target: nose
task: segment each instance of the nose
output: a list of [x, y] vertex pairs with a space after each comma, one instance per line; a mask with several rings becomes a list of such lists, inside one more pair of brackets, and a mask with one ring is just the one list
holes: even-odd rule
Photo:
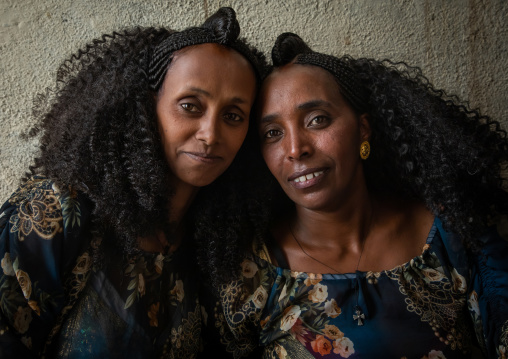
[[213, 113], [209, 113], [207, 116], [203, 116], [199, 121], [199, 127], [196, 133], [196, 139], [204, 143], [209, 146], [213, 145], [219, 142], [221, 128], [220, 130], [221, 123], [218, 118], [219, 116]]
[[307, 135], [303, 133], [300, 129], [295, 129], [287, 132], [287, 134], [284, 139], [286, 146], [287, 159], [291, 160], [300, 160], [311, 155], [312, 149], [311, 142]]

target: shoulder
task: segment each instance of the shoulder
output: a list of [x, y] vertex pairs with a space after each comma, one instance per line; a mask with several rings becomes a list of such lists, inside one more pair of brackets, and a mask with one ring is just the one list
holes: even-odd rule
[[378, 208], [378, 213], [381, 213], [381, 220], [388, 226], [392, 226], [398, 233], [411, 233], [412, 237], [415, 234], [421, 234], [422, 236], [426, 236], [434, 220], [434, 216], [428, 208], [424, 204], [419, 201], [402, 199], [394, 197], [381, 197], [376, 199]]
[[35, 177], [21, 185], [18, 189], [0, 209], [0, 256], [4, 259], [8, 256], [10, 260], [2, 261], [2, 269], [9, 271], [3, 264], [10, 261], [18, 269], [31, 270], [36, 274], [46, 271], [55, 279], [57, 270], [65, 270], [68, 266], [73, 265], [75, 259], [85, 247], [91, 238], [90, 231], [90, 205], [86, 197], [71, 189], [62, 190], [57, 187], [53, 181], [42, 177]]
[[11, 232], [18, 234], [18, 239], [22, 241], [30, 235], [34, 234], [44, 239], [50, 239], [59, 233], [82, 225], [82, 219], [88, 220], [91, 206], [85, 196], [70, 188], [60, 189], [52, 180], [42, 177], [34, 177], [18, 188], [0, 209], [0, 229], [3, 229], [9, 222], [11, 226]]
[[[371, 242], [370, 246], [374, 253], [385, 253], [385, 265], [380, 267], [386, 269], [405, 262], [421, 254], [431, 232], [434, 221], [434, 215], [421, 203], [417, 201], [403, 200], [391, 197], [385, 197], [381, 198], [377, 198], [374, 204], [374, 219], [373, 217], [375, 231], [372, 237], [377, 240]], [[390, 250], [390, 248], [397, 248], [397, 251]]]

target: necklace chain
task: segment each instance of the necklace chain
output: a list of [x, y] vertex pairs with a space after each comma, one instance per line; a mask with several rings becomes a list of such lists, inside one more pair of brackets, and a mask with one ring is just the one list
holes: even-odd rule
[[[288, 224], [289, 229], [290, 233], [300, 248], [302, 252], [310, 258], [324, 266], [330, 269], [331, 269], [338, 274], [341, 274], [342, 272], [330, 266], [307, 253], [294, 233], [291, 224]], [[362, 244], [360, 253], [355, 272], [357, 272], [360, 264], [364, 249], [365, 245], [365, 237], [362, 241]]]
[[[356, 304], [354, 308], [353, 320], [357, 321], [358, 326], [363, 326], [366, 316], [363, 311], [359, 303], [360, 279], [357, 273], [356, 278], [355, 293], [356, 301], [355, 299]], [[291, 235], [294, 239], [304, 254], [313, 260], [330, 269], [339, 274], [341, 274], [341, 272], [334, 268], [321, 261], [307, 253], [295, 235], [290, 222], [288, 222], [288, 227]], [[360, 253], [355, 271], [358, 272], [359, 267], [365, 246], [366, 239], [367, 233], [362, 236], [361, 243], [361, 248]], [[368, 229], [370, 230], [372, 223], [372, 212], [369, 221]]]

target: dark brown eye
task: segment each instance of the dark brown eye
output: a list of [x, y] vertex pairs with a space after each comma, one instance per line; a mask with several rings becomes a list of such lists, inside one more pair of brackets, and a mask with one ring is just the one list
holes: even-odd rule
[[243, 121], [243, 118], [237, 114], [235, 113], [227, 113], [224, 115], [224, 119], [229, 122], [235, 122], [235, 123]]
[[195, 105], [191, 103], [182, 103], [181, 106], [183, 109], [189, 112], [199, 112], [199, 110], [196, 105]]
[[272, 138], [280, 135], [281, 134], [280, 131], [276, 130], [269, 130], [265, 133], [264, 137], [267, 138]]
[[328, 117], [324, 116], [316, 116], [309, 122], [309, 126], [318, 126], [324, 124], [328, 122]]

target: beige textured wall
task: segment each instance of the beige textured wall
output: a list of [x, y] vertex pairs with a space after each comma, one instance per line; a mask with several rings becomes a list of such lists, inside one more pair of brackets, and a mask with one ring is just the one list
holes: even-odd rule
[[20, 134], [31, 126], [30, 112], [33, 96], [52, 84], [58, 64], [71, 53], [95, 37], [132, 25], [160, 25], [179, 29], [200, 23], [220, 6], [231, 6], [237, 11], [243, 34], [263, 51], [268, 51], [276, 36], [285, 31], [296, 32], [317, 50], [330, 53], [402, 60], [421, 67], [435, 85], [459, 96], [507, 125], [508, 105], [508, 1], [501, 0], [248, 0], [5, 0], [0, 1], [0, 202], [18, 185], [20, 177], [28, 167], [36, 144], [19, 139]]

